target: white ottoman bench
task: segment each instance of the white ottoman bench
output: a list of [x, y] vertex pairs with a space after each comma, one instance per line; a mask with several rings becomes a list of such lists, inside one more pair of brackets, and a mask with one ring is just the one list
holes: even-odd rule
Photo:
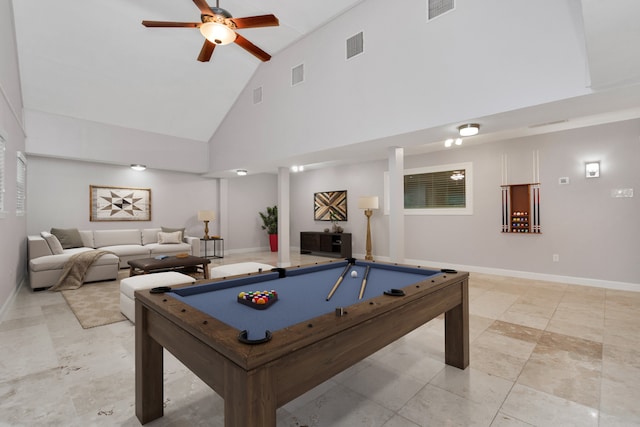
[[120, 310], [131, 322], [135, 323], [135, 298], [134, 294], [136, 290], [149, 289], [160, 286], [168, 286], [191, 283], [195, 283], [196, 279], [190, 276], [172, 271], [170, 272], [162, 272], [135, 276], [122, 279], [120, 283]]
[[254, 262], [243, 262], [239, 263], [229, 264], [210, 268], [210, 273], [209, 277], [210, 279], [234, 276], [243, 274], [256, 273], [261, 271], [266, 272], [276, 267], [271, 265]]

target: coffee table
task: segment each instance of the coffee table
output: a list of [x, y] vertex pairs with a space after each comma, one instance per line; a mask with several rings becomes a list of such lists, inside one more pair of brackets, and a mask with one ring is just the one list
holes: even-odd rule
[[139, 259], [128, 261], [130, 268], [130, 277], [140, 274], [146, 274], [163, 271], [172, 270], [179, 270], [188, 267], [194, 267], [201, 266], [205, 279], [209, 279], [209, 272], [207, 266], [210, 262], [210, 259], [199, 257], [188, 255], [190, 256], [182, 257], [171, 256], [162, 259], [152, 258]]

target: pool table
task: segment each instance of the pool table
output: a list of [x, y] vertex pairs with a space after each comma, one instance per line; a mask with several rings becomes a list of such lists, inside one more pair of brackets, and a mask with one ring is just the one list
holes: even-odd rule
[[[464, 370], [469, 363], [468, 304], [468, 273], [350, 259], [255, 273], [216, 280], [199, 281], [194, 285], [161, 290], [142, 290], [135, 293], [136, 316], [135, 339], [136, 416], [144, 424], [163, 416], [163, 347], [171, 352], [225, 400], [225, 427], [276, 427], [276, 409], [441, 314], [445, 315], [445, 363]], [[276, 290], [277, 300], [265, 309], [240, 303], [236, 300], [240, 292]], [[358, 298], [365, 274], [367, 279], [362, 298]], [[339, 277], [343, 278], [332, 294]]]

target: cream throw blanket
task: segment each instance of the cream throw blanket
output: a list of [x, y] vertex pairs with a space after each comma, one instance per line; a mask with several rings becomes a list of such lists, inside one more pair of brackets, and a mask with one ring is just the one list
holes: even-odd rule
[[61, 276], [57, 283], [48, 290], [53, 291], [70, 290], [77, 289], [82, 286], [87, 271], [94, 262], [103, 255], [113, 253], [109, 251], [99, 250], [90, 250], [72, 255], [65, 265]]

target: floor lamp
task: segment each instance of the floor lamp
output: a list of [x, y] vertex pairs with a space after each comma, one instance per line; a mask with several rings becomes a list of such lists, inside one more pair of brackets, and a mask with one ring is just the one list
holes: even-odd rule
[[371, 237], [370, 224], [370, 219], [373, 213], [373, 209], [378, 209], [379, 205], [378, 196], [368, 196], [364, 197], [360, 197], [358, 200], [358, 209], [364, 209], [364, 213], [367, 218], [366, 248], [366, 253], [365, 260], [373, 260], [372, 251]]
[[208, 234], [209, 231], [208, 226], [209, 221], [211, 221], [215, 220], [215, 212], [210, 210], [205, 210], [201, 211], [198, 211], [198, 219], [199, 221], [203, 221], [205, 225], [204, 231], [204, 235], [203, 239], [205, 240], [209, 240], [210, 238]]

